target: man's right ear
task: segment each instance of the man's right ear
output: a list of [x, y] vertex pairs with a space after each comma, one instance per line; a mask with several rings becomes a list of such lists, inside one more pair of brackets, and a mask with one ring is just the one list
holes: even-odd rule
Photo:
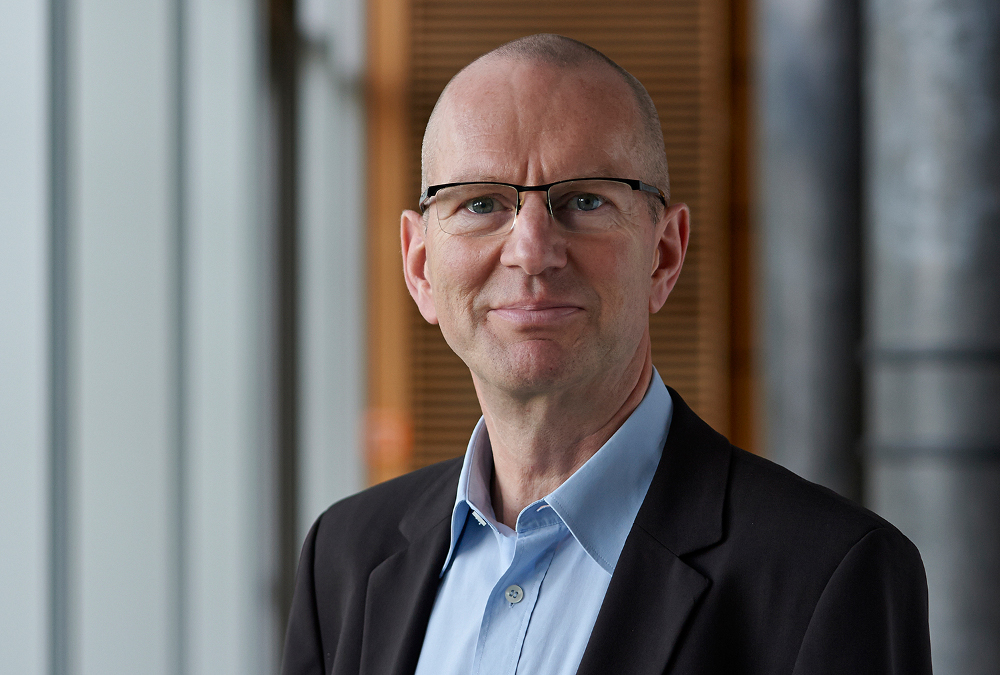
[[411, 210], [404, 210], [401, 217], [401, 241], [404, 278], [409, 291], [424, 319], [433, 325], [438, 323], [433, 297], [432, 283], [429, 275], [423, 215]]

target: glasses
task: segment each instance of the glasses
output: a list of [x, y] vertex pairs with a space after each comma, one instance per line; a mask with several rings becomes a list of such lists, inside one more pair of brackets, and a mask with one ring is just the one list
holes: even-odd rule
[[602, 232], [617, 228], [633, 221], [641, 209], [649, 210], [650, 202], [636, 194], [641, 192], [654, 195], [666, 207], [667, 201], [663, 190], [638, 180], [602, 177], [565, 180], [543, 185], [529, 186], [490, 182], [470, 182], [450, 183], [431, 186], [420, 196], [419, 207], [422, 214], [432, 207], [432, 215], [445, 233], [457, 236], [490, 236], [504, 234], [512, 230], [523, 203], [523, 194], [527, 192], [545, 192], [548, 212], [566, 231], [586, 233]]

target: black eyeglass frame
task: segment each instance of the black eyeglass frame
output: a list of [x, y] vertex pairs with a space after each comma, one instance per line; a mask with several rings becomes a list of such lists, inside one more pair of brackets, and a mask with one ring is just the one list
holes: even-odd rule
[[549, 189], [557, 185], [574, 182], [600, 180], [616, 182], [627, 185], [634, 191], [641, 191], [655, 195], [666, 208], [668, 204], [665, 193], [659, 188], [636, 179], [629, 179], [610, 177], [585, 177], [557, 181], [547, 184], [531, 186], [525, 186], [494, 181], [468, 181], [448, 183], [429, 186], [419, 198], [418, 206], [421, 214], [425, 213], [429, 205], [427, 202], [441, 189], [469, 185], [498, 185], [513, 188], [518, 192], [518, 203], [515, 212], [515, 217], [519, 212], [523, 201], [521, 197], [522, 193], [536, 191], [546, 192], [546, 204], [551, 216], [551, 204], [548, 194]]

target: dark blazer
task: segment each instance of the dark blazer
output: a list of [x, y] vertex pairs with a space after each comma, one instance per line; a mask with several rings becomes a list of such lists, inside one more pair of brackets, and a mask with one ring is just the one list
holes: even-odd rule
[[[926, 582], [920, 557], [914, 546], [888, 522], [827, 490], [808, 482], [766, 460], [737, 449], [697, 417], [671, 389], [675, 409], [661, 461], [623, 549], [578, 671], [582, 675], [674, 673], [678, 674], [915, 675], [930, 673]], [[411, 674], [416, 665], [449, 544], [450, 524], [462, 459], [434, 465], [367, 490], [335, 504], [316, 521], [303, 546], [288, 627], [282, 673], [286, 675]]]

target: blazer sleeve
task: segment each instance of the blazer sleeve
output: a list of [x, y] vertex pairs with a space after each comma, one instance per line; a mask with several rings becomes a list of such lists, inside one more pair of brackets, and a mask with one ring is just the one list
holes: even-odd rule
[[803, 638], [793, 671], [794, 675], [931, 675], [929, 632], [927, 620], [927, 589], [924, 569], [919, 554], [913, 544], [894, 528], [881, 527], [869, 532], [852, 547], [830, 578], [815, 608]]
[[281, 671], [282, 675], [323, 675], [325, 670], [316, 598], [314, 570], [316, 534], [321, 520], [317, 520], [308, 533], [301, 552], [287, 629]]

